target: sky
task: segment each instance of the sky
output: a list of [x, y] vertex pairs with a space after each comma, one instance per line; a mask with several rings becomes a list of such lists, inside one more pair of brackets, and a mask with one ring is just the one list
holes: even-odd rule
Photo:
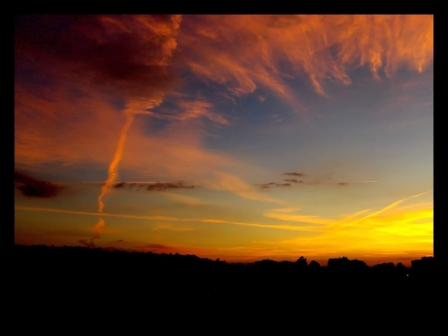
[[328, 259], [344, 256], [365, 261], [369, 265], [386, 262], [409, 264], [412, 260], [433, 254], [433, 15], [36, 15], [17, 17], [15, 24], [14, 116], [15, 204], [14, 243], [18, 244], [62, 245], [147, 252], [189, 254], [232, 262], [249, 262], [266, 259], [295, 261], [302, 256], [326, 265]]

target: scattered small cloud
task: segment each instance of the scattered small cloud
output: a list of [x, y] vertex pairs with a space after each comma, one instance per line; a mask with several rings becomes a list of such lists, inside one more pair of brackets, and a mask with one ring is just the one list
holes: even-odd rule
[[304, 183], [302, 180], [298, 181], [297, 179], [284, 179], [284, 181], [294, 183]]
[[284, 175], [295, 176], [299, 177], [304, 176], [305, 176], [305, 174], [296, 172], [292, 172], [290, 173], [284, 173]]
[[115, 188], [123, 188], [126, 186], [130, 187], [128, 188], [132, 188], [138, 184], [138, 188], [144, 187], [146, 190], [151, 191], [165, 191], [168, 189], [191, 189], [196, 188], [199, 186], [192, 185], [188, 185], [181, 181], [177, 182], [157, 182], [144, 184], [140, 183], [132, 183], [122, 182], [118, 183], [113, 186]]
[[191, 185], [186, 185], [182, 182], [176, 182], [174, 183], [156, 183], [146, 186], [147, 190], [152, 191], [164, 191], [168, 189], [192, 189], [196, 187], [197, 186]]
[[272, 188], [277, 187], [289, 187], [292, 185], [289, 183], [281, 183], [269, 182], [271, 183], [267, 183], [259, 185], [262, 189]]

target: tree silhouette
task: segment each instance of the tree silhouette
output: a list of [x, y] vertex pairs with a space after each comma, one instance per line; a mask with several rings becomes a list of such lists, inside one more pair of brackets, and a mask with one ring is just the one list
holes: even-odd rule
[[312, 260], [309, 265], [310, 268], [313, 269], [317, 269], [321, 267], [319, 263], [317, 261], [313, 260]]
[[308, 266], [307, 261], [307, 259], [302, 256], [298, 259], [297, 258], [296, 264], [298, 267], [302, 269], [302, 268], [306, 268]]

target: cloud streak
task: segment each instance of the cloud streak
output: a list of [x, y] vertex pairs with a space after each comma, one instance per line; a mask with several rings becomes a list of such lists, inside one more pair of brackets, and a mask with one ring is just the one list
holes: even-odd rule
[[189, 222], [214, 223], [217, 224], [228, 224], [241, 226], [254, 227], [277, 230], [300, 231], [315, 231], [316, 227], [299, 226], [289, 225], [276, 225], [253, 223], [234, 221], [230, 221], [208, 218], [179, 218], [163, 216], [142, 216], [134, 215], [114, 214], [104, 213], [100, 214], [96, 212], [74, 211], [46, 208], [42, 208], [19, 206], [15, 206], [15, 210], [28, 211], [50, 212], [71, 214], [76, 215], [95, 216], [110, 217], [134, 219], [145, 220], [170, 221]]
[[[138, 184], [138, 188], [143, 187], [147, 190], [150, 191], [165, 191], [169, 189], [193, 189], [198, 187], [199, 186], [192, 185], [188, 185], [181, 181], [177, 182], [164, 182], [144, 183], [140, 183]], [[135, 183], [131, 183], [121, 182], [114, 185], [113, 188], [123, 188], [128, 185], [130, 187], [128, 188], [132, 188], [137, 184]]]
[[324, 234], [328, 234], [346, 227], [353, 227], [361, 223], [374, 218], [381, 214], [385, 213], [395, 208], [402, 203], [411, 199], [422, 196], [432, 191], [425, 191], [427, 192], [420, 193], [397, 201], [392, 203], [385, 207], [379, 210], [360, 218], [352, 219], [356, 217], [371, 210], [369, 209], [360, 211], [354, 214], [337, 221], [335, 221], [327, 226]]
[[305, 174], [296, 172], [293, 172], [289, 173], [284, 173], [284, 175], [294, 176], [299, 177], [306, 176]]
[[300, 223], [304, 223], [317, 224], [322, 225], [331, 224], [335, 222], [335, 220], [331, 219], [323, 218], [319, 216], [311, 216], [293, 215], [282, 213], [267, 213], [263, 215], [265, 216], [265, 217], [278, 219], [286, 221], [291, 221]]
[[304, 183], [302, 180], [298, 181], [297, 179], [284, 179], [284, 181], [294, 183]]
[[283, 204], [284, 202], [267, 196], [259, 192], [243, 181], [237, 177], [227, 173], [220, 172], [216, 172], [215, 176], [219, 178], [219, 180], [215, 182], [210, 181], [209, 187], [212, 189], [216, 189], [227, 190], [233, 192], [239, 196], [248, 199], [276, 203]]
[[269, 182], [271, 183], [267, 183], [259, 185], [262, 189], [276, 188], [279, 187], [289, 187], [292, 185], [289, 183], [281, 183]]

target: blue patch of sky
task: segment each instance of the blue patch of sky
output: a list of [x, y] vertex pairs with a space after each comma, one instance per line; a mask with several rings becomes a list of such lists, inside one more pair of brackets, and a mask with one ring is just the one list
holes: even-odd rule
[[[395, 98], [392, 88], [392, 80], [375, 82], [363, 67], [351, 72], [352, 83], [348, 89], [344, 84], [328, 86], [327, 91], [332, 99], [309, 94], [314, 100], [305, 101], [310, 115], [317, 114], [322, 118], [313, 118], [311, 124], [303, 123], [299, 118], [292, 122], [277, 125], [264, 122], [262, 116], [269, 116], [273, 109], [282, 110], [281, 117], [293, 116], [288, 107], [277, 103], [269, 104], [270, 97], [264, 103], [256, 102], [256, 95], [248, 96], [236, 107], [243, 116], [245, 112], [248, 117], [230, 128], [221, 130], [225, 141], [218, 138], [208, 139], [206, 146], [230, 151], [234, 153], [249, 156], [269, 169], [275, 169], [279, 167], [298, 166], [300, 161], [310, 161], [327, 156], [329, 159], [338, 157], [371, 162], [378, 167], [387, 165], [386, 158], [393, 158], [406, 153], [401, 162], [402, 167], [412, 162], [413, 167], [407, 170], [418, 170], [426, 175], [431, 173], [430, 165], [432, 161], [432, 120], [428, 118], [422, 123], [414, 124], [395, 130], [388, 128], [391, 123], [411, 121], [417, 118], [422, 109], [415, 106], [421, 97], [426, 97], [429, 89], [423, 86], [416, 91], [409, 103], [404, 103], [384, 114], [377, 113]], [[416, 162], [413, 150], [419, 153], [422, 162]], [[432, 107], [428, 106], [427, 111], [430, 117]], [[404, 71], [401, 76], [410, 75]]]

